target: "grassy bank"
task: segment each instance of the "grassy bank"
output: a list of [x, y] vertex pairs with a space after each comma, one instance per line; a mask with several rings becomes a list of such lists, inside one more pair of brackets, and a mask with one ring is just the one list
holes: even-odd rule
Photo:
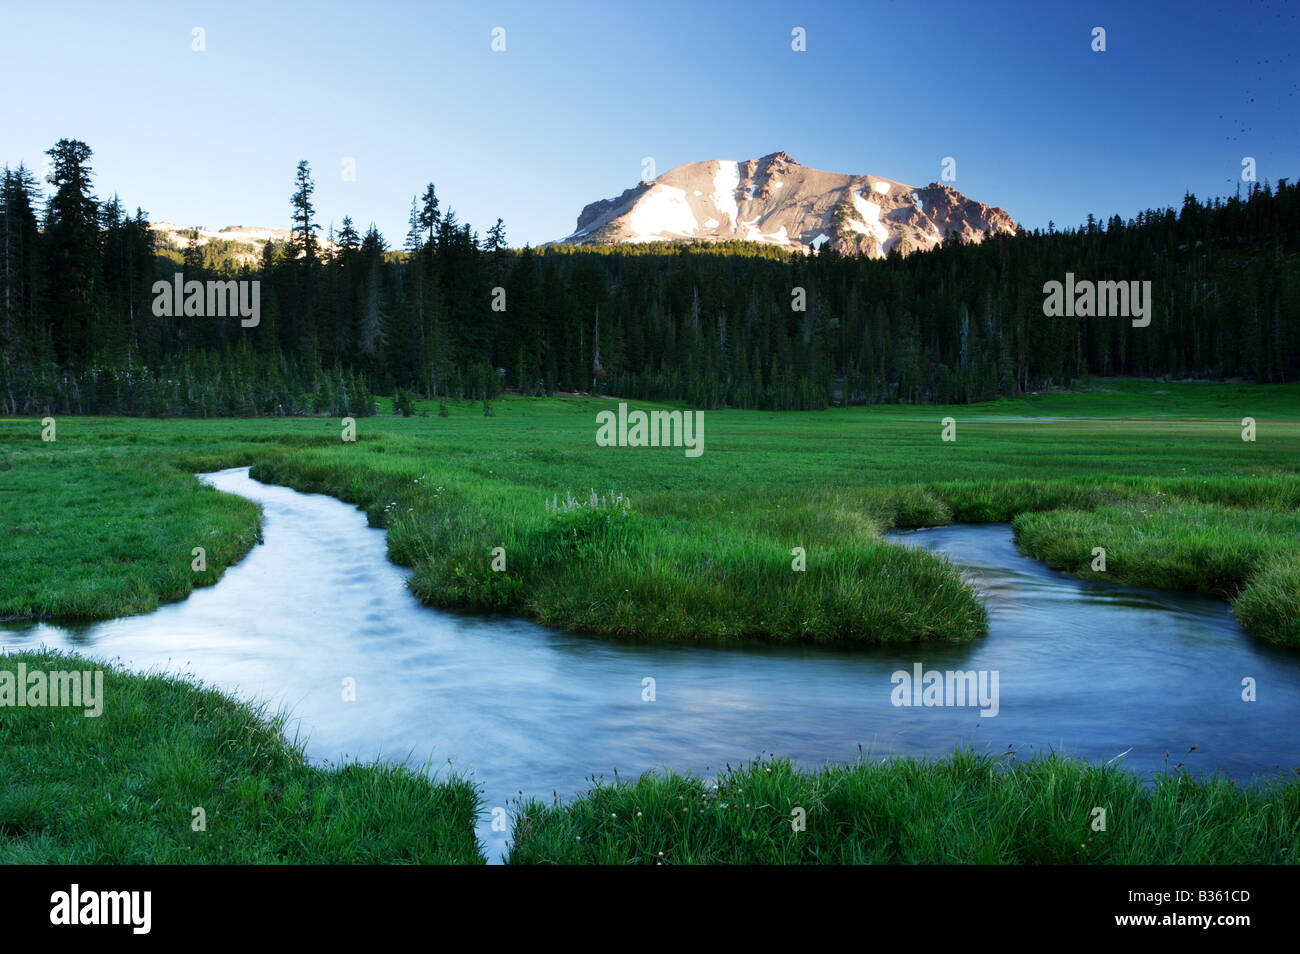
[[[1280, 644], [1300, 646], [1300, 513], [1290, 496], [1251, 507], [1199, 503], [1159, 492], [1120, 504], [1101, 506], [1092, 511], [1066, 510], [1021, 514], [1014, 519], [1015, 538], [1023, 552], [1078, 577], [1206, 593], [1232, 600], [1234, 611], [1244, 627]], [[1104, 570], [1093, 554], [1097, 546], [1105, 551]]]
[[[511, 864], [1294, 864], [1300, 851], [1300, 776], [1242, 788], [1222, 778], [1195, 779], [1180, 771], [1159, 774], [1150, 786], [1137, 774], [1052, 756], [1022, 763], [962, 750], [937, 762], [903, 758], [800, 771], [784, 760], [751, 763], [718, 775], [716, 781], [677, 775], [647, 775], [636, 781], [599, 786], [566, 805], [525, 804], [515, 815]], [[1093, 830], [1094, 808], [1105, 808], [1105, 831]]]
[[[117, 617], [150, 611], [163, 602], [185, 598], [194, 587], [214, 583], [227, 566], [239, 560], [259, 538], [261, 513], [257, 504], [204, 487], [169, 463], [132, 450], [123, 433], [110, 437], [117, 445], [61, 446], [56, 452], [24, 448], [22, 453], [7, 453], [0, 465], [0, 523], [4, 538], [0, 555], [0, 619], [56, 616]], [[194, 548], [203, 548], [203, 565], [196, 570]]]
[[[683, 640], [726, 638], [851, 643], [976, 638], [987, 628], [981, 601], [943, 558], [882, 543], [879, 532], [894, 527], [1015, 519], [1021, 546], [1053, 565], [1082, 572], [1097, 545], [1108, 549], [1108, 580], [1197, 589], [1231, 598], [1248, 629], [1275, 642], [1294, 642], [1300, 541], [1289, 516], [1300, 504], [1300, 387], [1118, 381], [1081, 391], [958, 407], [871, 407], [812, 412], [707, 411], [703, 456], [689, 460], [679, 448], [597, 448], [595, 414], [615, 405], [599, 398], [504, 399], [487, 418], [479, 405], [453, 402], [445, 419], [434, 402], [417, 402], [417, 417], [361, 419], [356, 443], [340, 442], [337, 422], [319, 419], [174, 421], [70, 419], [60, 422], [58, 443], [41, 443], [36, 421], [0, 422], [0, 485], [22, 473], [21, 492], [0, 494], [17, 573], [0, 577], [0, 605], [10, 617], [30, 612], [108, 615], [181, 593], [194, 547], [208, 534], [210, 569], [247, 549], [255, 522], [229, 498], [196, 489], [182, 472], [253, 463], [255, 477], [337, 497], [364, 507], [373, 525], [387, 527], [391, 559], [412, 567], [414, 591], [429, 604], [523, 615], [552, 625], [613, 636]], [[81, 498], [70, 488], [65, 506], [39, 509], [33, 502], [80, 467], [132, 492]], [[146, 522], [152, 546], [88, 547], [80, 538], [85, 528], [137, 527]], [[189, 522], [146, 519], [133, 501], [174, 498], [183, 483], [196, 508]], [[1202, 512], [1233, 533], [1230, 551], [1218, 553], [1214, 534], [1190, 540], [1185, 520]], [[571, 495], [585, 506], [594, 489], [598, 503], [552, 514], [546, 503]], [[1257, 441], [1242, 441], [1240, 419], [1257, 419]], [[944, 417], [955, 418], [957, 441], [941, 440]], [[32, 568], [49, 554], [61, 568], [52, 574]], [[492, 570], [496, 547], [504, 550], [505, 572]], [[1147, 509], [1140, 525], [1123, 515]]]
[[[87, 718], [83, 707], [0, 708], [0, 863], [108, 864], [113, 863], [480, 863], [484, 860], [472, 830], [480, 796], [465, 781], [434, 782], [402, 768], [350, 765], [324, 769], [307, 764], [300, 750], [284, 740], [279, 719], [263, 720], [264, 713], [185, 679], [127, 674], [101, 663], [58, 653], [32, 652], [0, 656], [0, 672], [73, 670], [104, 670], [102, 715]], [[206, 830], [194, 830], [200, 808]]]
[[[515, 814], [509, 862], [517, 864], [1059, 863], [1206, 864], [1294, 863], [1300, 850], [1300, 776], [1294, 774], [1249, 786], [1172, 771], [1147, 779], [1113, 766], [1093, 766], [1054, 755], [1025, 762], [962, 751], [935, 761], [902, 758], [802, 771], [783, 760], [751, 763], [712, 779], [650, 774], [635, 781], [598, 786], [566, 805], [526, 802]], [[78, 656], [38, 651], [0, 656], [0, 671], [104, 670], [102, 715], [87, 718], [81, 708], [0, 708], [0, 864], [217, 863], [482, 863], [484, 854], [473, 833], [480, 795], [466, 780], [433, 781], [400, 767], [355, 764], [325, 769], [309, 765], [264, 712], [188, 680], [128, 673]], [[1106, 831], [1091, 828], [1097, 806], [1106, 809]]]

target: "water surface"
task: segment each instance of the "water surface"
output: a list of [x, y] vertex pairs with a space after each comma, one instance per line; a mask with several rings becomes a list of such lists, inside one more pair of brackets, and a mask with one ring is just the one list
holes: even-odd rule
[[[894, 535], [900, 543], [945, 552], [971, 576], [989, 601], [990, 635], [964, 646], [931, 645], [852, 651], [791, 647], [726, 648], [624, 643], [558, 632], [518, 620], [456, 615], [424, 607], [406, 590], [407, 571], [387, 562], [384, 532], [369, 527], [362, 512], [335, 499], [252, 481], [246, 467], [203, 476], [218, 489], [251, 498], [264, 506], [264, 540], [215, 585], [149, 614], [82, 626], [5, 624], [0, 645], [11, 650], [45, 644], [145, 669], [191, 672], [209, 684], [292, 711], [288, 730], [306, 739], [308, 756], [325, 761], [385, 758], [459, 769], [481, 785], [489, 810], [521, 795], [564, 798], [588, 788], [590, 776], [631, 776], [659, 767], [705, 772], [765, 753], [788, 754], [807, 766], [854, 759], [861, 747], [873, 754], [943, 754], [961, 743], [1030, 755], [1048, 748], [1095, 760], [1126, 754], [1128, 768], [1147, 771], [1184, 760], [1193, 771], [1221, 770], [1241, 779], [1300, 766], [1300, 654], [1274, 649], [1240, 630], [1225, 603], [1209, 598], [1074, 580], [1047, 569], [1017, 552], [1008, 525], [955, 526]], [[997, 670], [1000, 713], [989, 719], [973, 708], [900, 708], [891, 704], [892, 674], [919, 662], [928, 670]], [[490, 812], [479, 827], [490, 857], [504, 849], [506, 834], [489, 830]], [[1256, 679], [1258, 702], [1241, 701], [1244, 677]], [[655, 679], [655, 701], [642, 701], [645, 678]], [[344, 701], [344, 679], [355, 679], [356, 701]]]

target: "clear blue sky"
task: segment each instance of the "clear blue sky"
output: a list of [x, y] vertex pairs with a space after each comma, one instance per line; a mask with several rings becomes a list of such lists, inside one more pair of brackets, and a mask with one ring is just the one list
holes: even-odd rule
[[[1091, 210], [1101, 216], [1178, 203], [1187, 189], [1201, 196], [1234, 192], [1244, 155], [1256, 158], [1260, 181], [1300, 175], [1300, 2], [1093, 2], [677, 2], [455, 3], [408, 2], [16, 3], [4, 0], [5, 93], [0, 99], [0, 163], [42, 166], [43, 152], [60, 137], [80, 138], [93, 147], [97, 192], [181, 225], [287, 227], [295, 163], [309, 159], [317, 182], [316, 206], [324, 226], [350, 213], [361, 227], [374, 220], [394, 247], [402, 245], [411, 196], [432, 180], [443, 203], [483, 232], [501, 215], [513, 246], [569, 234], [583, 205], [634, 185], [647, 155], [661, 172], [689, 160], [750, 158], [783, 149], [805, 165], [841, 172], [869, 173], [919, 185], [939, 179], [941, 158], [957, 158], [956, 189], [1004, 209], [1028, 228], [1079, 224]], [[1107, 29], [1107, 52], [1089, 49], [1096, 25]], [[806, 29], [807, 52], [791, 51], [792, 28]], [[506, 30], [506, 52], [491, 51], [491, 30]], [[192, 51], [192, 28], [206, 30], [206, 52]], [[356, 182], [342, 180], [343, 157], [356, 159]]]

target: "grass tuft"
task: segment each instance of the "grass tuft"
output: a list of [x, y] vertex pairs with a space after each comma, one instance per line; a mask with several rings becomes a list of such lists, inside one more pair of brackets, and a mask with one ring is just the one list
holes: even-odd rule
[[[633, 782], [601, 784], [565, 805], [526, 801], [515, 814], [510, 864], [1294, 864], [1300, 849], [1300, 775], [1240, 787], [1221, 777], [1195, 778], [1178, 769], [1147, 779], [1113, 765], [1091, 765], [1055, 755], [1022, 761], [962, 749], [944, 759], [891, 758], [802, 771], [785, 759], [759, 760], [719, 774], [716, 779], [650, 773]], [[1105, 831], [1094, 830], [1095, 808], [1105, 808]]]

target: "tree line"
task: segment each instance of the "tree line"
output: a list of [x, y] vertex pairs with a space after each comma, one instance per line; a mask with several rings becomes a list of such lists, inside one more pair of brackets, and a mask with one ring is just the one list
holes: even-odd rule
[[[290, 238], [264, 247], [259, 260], [223, 243], [158, 249], [145, 212], [94, 197], [89, 146], [62, 139], [52, 149], [48, 197], [27, 168], [4, 169], [0, 192], [0, 407], [8, 413], [105, 413], [159, 415], [365, 414], [374, 412], [374, 394], [486, 400], [507, 389], [525, 394], [598, 393], [716, 407], [799, 409], [842, 403], [963, 403], [1068, 384], [1093, 375], [1201, 377], [1281, 382], [1300, 375], [1300, 193], [1286, 181], [1203, 202], [1188, 194], [1180, 207], [1064, 229], [992, 235], [973, 245], [952, 237], [934, 250], [879, 259], [841, 255], [827, 245], [813, 255], [746, 243], [510, 248], [501, 218], [482, 235], [442, 205], [432, 183], [414, 197], [402, 248], [394, 249], [372, 223], [363, 233], [348, 216], [321, 234], [309, 164], [299, 162], [290, 199]], [[1151, 281], [1152, 321], [1144, 328], [1118, 317], [1044, 315], [1044, 284], [1068, 275], [1091, 281]], [[261, 317], [254, 328], [228, 317], [156, 313], [154, 286], [181, 271], [187, 281], [258, 281]]]

